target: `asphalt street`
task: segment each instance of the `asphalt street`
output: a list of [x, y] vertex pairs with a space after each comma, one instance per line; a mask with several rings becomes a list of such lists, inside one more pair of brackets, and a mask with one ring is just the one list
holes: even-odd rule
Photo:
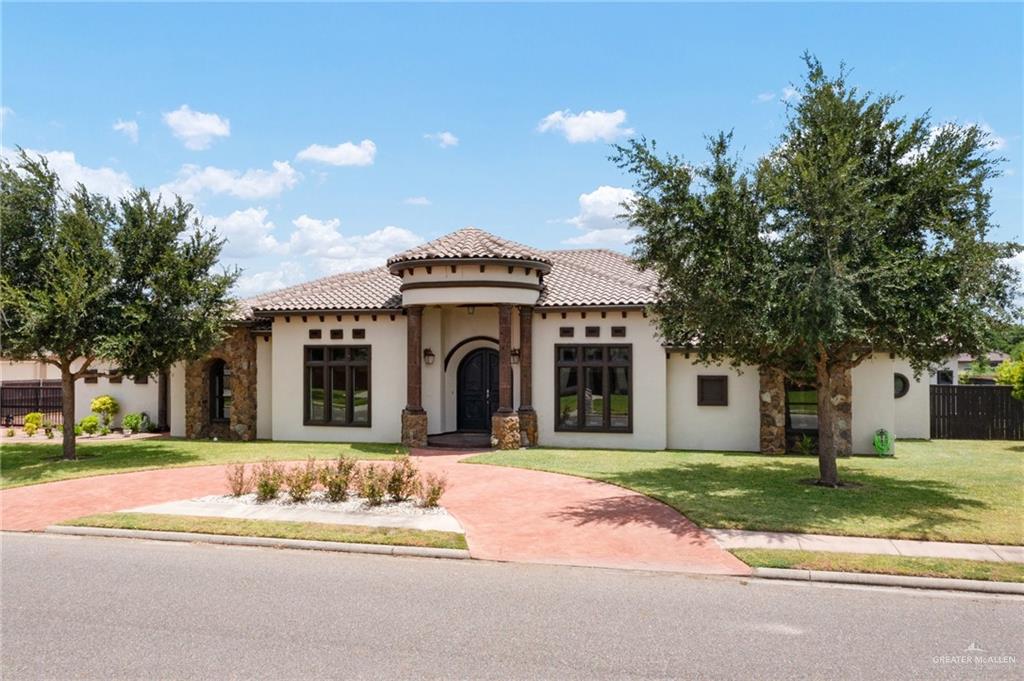
[[0, 670], [4, 679], [199, 679], [254, 678], [297, 679], [346, 678], [601, 679], [605, 678], [866, 679], [1024, 678], [1024, 598], [813, 584], [551, 566], [393, 557], [7, 533], [0, 536], [2, 615]]

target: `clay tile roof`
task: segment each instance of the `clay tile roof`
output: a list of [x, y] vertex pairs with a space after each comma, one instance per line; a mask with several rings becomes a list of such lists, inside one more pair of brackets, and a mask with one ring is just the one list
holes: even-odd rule
[[400, 279], [392, 275], [383, 266], [366, 271], [337, 274], [264, 294], [240, 301], [239, 306], [257, 316], [260, 311], [273, 312], [330, 310], [388, 310], [401, 308]]
[[421, 245], [392, 256], [387, 262], [389, 266], [404, 262], [443, 259], [474, 258], [485, 258], [523, 260], [549, 264], [551, 262], [543, 252], [518, 243], [501, 238], [480, 229], [470, 227], [453, 232]]
[[546, 307], [620, 305], [647, 305], [656, 301], [657, 277], [652, 271], [639, 271], [627, 255], [604, 249], [581, 249], [574, 250], [547, 251], [547, 255], [553, 263], [551, 271], [544, 278], [544, 287], [537, 305]]

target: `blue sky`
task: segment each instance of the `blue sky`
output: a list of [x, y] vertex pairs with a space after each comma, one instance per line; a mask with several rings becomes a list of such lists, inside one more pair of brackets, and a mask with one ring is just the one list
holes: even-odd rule
[[784, 89], [802, 75], [801, 52], [811, 50], [832, 70], [844, 59], [854, 70], [853, 81], [868, 89], [903, 94], [900, 111], [913, 114], [930, 110], [935, 121], [975, 122], [989, 128], [1006, 174], [993, 182], [995, 239], [1022, 241], [1022, 7], [1018, 5], [534, 5], [247, 5], [37, 5], [4, 3], [2, 16], [3, 144], [45, 152], [66, 181], [85, 180], [93, 189], [114, 194], [139, 185], [185, 194], [228, 239], [223, 260], [245, 269], [238, 292], [248, 294], [334, 272], [372, 266], [398, 250], [471, 224], [545, 249], [589, 245], [623, 248], [624, 230], [612, 217], [631, 182], [607, 160], [611, 142], [642, 134], [691, 160], [703, 160], [704, 134], [731, 129], [745, 159], [752, 161], [769, 149], [782, 128]]

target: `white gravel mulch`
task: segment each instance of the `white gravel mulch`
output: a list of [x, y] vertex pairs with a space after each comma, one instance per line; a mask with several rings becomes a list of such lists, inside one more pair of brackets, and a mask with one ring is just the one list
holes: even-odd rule
[[343, 513], [365, 513], [375, 515], [414, 516], [429, 515], [448, 515], [447, 511], [442, 506], [427, 508], [420, 505], [419, 500], [413, 499], [400, 502], [387, 501], [374, 507], [365, 499], [351, 493], [345, 502], [330, 502], [323, 491], [314, 491], [306, 501], [299, 503], [293, 502], [286, 493], [280, 493], [275, 500], [257, 503], [255, 494], [251, 493], [237, 497], [228, 495], [213, 495], [193, 499], [197, 502], [210, 503], [221, 503], [233, 505], [272, 506], [295, 508], [307, 508], [324, 511], [333, 511]]

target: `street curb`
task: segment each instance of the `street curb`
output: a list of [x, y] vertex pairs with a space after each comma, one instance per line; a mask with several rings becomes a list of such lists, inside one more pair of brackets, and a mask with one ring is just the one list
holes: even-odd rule
[[468, 550], [352, 543], [314, 540], [306, 540], [264, 537], [252, 537], [182, 532], [158, 531], [52, 525], [45, 529], [45, 533], [79, 536], [128, 538], [179, 542], [296, 549], [401, 556], [409, 556], [454, 559], [467, 559], [471, 557]]
[[909, 588], [950, 590], [1005, 594], [1024, 595], [1024, 583], [907, 576], [896, 575], [772, 568], [753, 568], [752, 576], [760, 578], [849, 584], [904, 587]]

